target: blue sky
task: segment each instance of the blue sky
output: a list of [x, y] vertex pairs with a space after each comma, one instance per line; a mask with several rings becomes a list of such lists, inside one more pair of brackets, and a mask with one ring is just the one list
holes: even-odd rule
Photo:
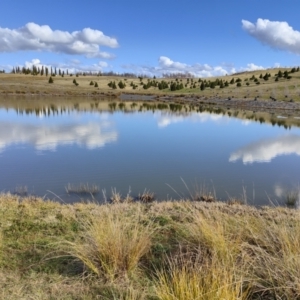
[[128, 0], [97, 0], [76, 1], [62, 0], [31, 0], [23, 1], [1, 0], [0, 9], [0, 68], [9, 71], [13, 66], [50, 65], [73, 71], [99, 71], [130, 72], [159, 76], [164, 73], [179, 72], [189, 72], [200, 77], [218, 75], [240, 71], [280, 66], [300, 66], [300, 20], [299, 16], [300, 6], [299, 0], [280, 1], [276, 0], [227, 1], [213, 0], [208, 1], [192, 0], [150, 0], [146, 1]]

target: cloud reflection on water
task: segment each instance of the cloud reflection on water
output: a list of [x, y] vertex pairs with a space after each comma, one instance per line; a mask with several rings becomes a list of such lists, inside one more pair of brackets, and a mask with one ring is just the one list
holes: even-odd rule
[[118, 134], [111, 126], [108, 122], [91, 122], [84, 124], [58, 124], [60, 125], [48, 124], [38, 125], [19, 123], [14, 123], [6, 121], [7, 122], [0, 122], [0, 152], [4, 151], [9, 146], [15, 144], [30, 144], [34, 146], [36, 150], [42, 151], [45, 150], [50, 150], [54, 151], [58, 146], [75, 144], [80, 146], [84, 146], [88, 149], [93, 149], [105, 146], [108, 143], [114, 142], [118, 139]]
[[296, 135], [285, 135], [278, 137], [269, 139], [265, 139], [248, 145], [236, 151], [230, 155], [229, 161], [233, 162], [237, 161], [241, 159], [244, 164], [250, 164], [256, 162], [269, 162], [276, 157], [282, 155], [288, 155], [295, 154], [300, 156], [300, 136]]
[[177, 114], [173, 113], [162, 113], [156, 114], [157, 121], [158, 125], [158, 127], [163, 128], [169, 126], [169, 125], [179, 123], [185, 121], [199, 122], [216, 121], [220, 122], [221, 120], [224, 121], [228, 121], [229, 117], [223, 115], [213, 114], [212, 114], [204, 112], [202, 113], [190, 113], [185, 115], [182, 113]]

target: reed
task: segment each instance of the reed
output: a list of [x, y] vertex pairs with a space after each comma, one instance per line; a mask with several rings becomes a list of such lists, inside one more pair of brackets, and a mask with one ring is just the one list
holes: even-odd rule
[[99, 185], [86, 183], [81, 183], [78, 185], [68, 183], [65, 187], [66, 192], [69, 194], [89, 195], [94, 195], [99, 193], [100, 191]]

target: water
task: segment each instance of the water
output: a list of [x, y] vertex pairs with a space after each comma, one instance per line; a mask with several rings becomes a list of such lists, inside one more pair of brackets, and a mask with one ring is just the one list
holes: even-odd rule
[[46, 102], [18, 100], [1, 100], [0, 106], [0, 190], [20, 193], [26, 189], [29, 193], [56, 199], [60, 198], [66, 202], [78, 201], [84, 197], [78, 194], [68, 195], [65, 189], [68, 183], [75, 185], [82, 183], [94, 184], [100, 187], [101, 192], [93, 197], [97, 200], [103, 200], [103, 190], [109, 199], [112, 187], [124, 195], [130, 190], [133, 197], [146, 190], [153, 191], [159, 199], [175, 199], [186, 197], [199, 190], [214, 193], [219, 199], [240, 198], [247, 199], [248, 203], [258, 205], [283, 202], [288, 192], [297, 191], [300, 180], [300, 139], [299, 118], [295, 116], [272, 115], [226, 109], [201, 109], [184, 106], [160, 110], [152, 109], [148, 104], [138, 103], [134, 105], [127, 102], [124, 106], [110, 102], [83, 102], [55, 100]]

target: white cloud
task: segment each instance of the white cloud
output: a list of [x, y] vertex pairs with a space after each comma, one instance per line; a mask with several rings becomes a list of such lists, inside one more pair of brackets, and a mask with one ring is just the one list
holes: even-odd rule
[[5, 150], [8, 146], [16, 144], [30, 144], [34, 146], [36, 150], [42, 151], [47, 150], [55, 150], [58, 146], [76, 144], [91, 149], [102, 147], [108, 143], [115, 142], [118, 137], [118, 133], [114, 130], [105, 122], [100, 123], [96, 122], [91, 122], [83, 124], [53, 125], [34, 125], [26, 123], [20, 123], [0, 122], [0, 148], [0, 152]]
[[267, 19], [263, 19], [259, 18], [255, 24], [252, 23], [246, 20], [242, 20], [242, 25], [243, 29], [256, 39], [269, 46], [276, 49], [285, 50], [296, 54], [300, 54], [300, 32], [294, 29], [286, 22], [275, 21], [271, 21]]
[[26, 25], [18, 29], [0, 28], [0, 37], [1, 41], [0, 46], [0, 52], [14, 52], [27, 50], [36, 51], [46, 51], [60, 53], [84, 55], [87, 57], [102, 58], [111, 58], [114, 56], [109, 53], [100, 51], [100, 47], [104, 46], [107, 47], [114, 48], [118, 47], [118, 43], [116, 39], [105, 35], [101, 31], [88, 28], [85, 28], [81, 31], [75, 31], [71, 32], [58, 30], [53, 30], [47, 25], [40, 25], [33, 23], [27, 23]]
[[187, 74], [191, 74], [197, 77], [212, 77], [223, 76], [227, 74], [231, 74], [239, 72], [259, 70], [265, 69], [264, 67], [255, 65], [254, 63], [250, 63], [245, 67], [238, 68], [234, 68], [232, 64], [223, 64], [219, 66], [213, 66], [206, 64], [202, 64], [196, 63], [192, 65], [187, 64], [182, 62], [177, 62], [172, 60], [168, 57], [164, 56], [160, 56], [158, 60], [158, 66], [154, 67], [150, 66], [140, 66], [131, 64], [129, 65], [122, 65], [123, 69], [129, 70], [135, 73], [142, 74], [150, 76], [160, 76], [164, 74], [174, 74], [178, 73]]
[[241, 68], [242, 70], [249, 71], [263, 70], [266, 69], [262, 66], [259, 66], [252, 63], [247, 64], [247, 67], [243, 68]]
[[234, 162], [241, 159], [244, 164], [250, 164], [256, 162], [269, 162], [276, 157], [282, 155], [288, 155], [295, 154], [300, 156], [300, 136], [294, 135], [286, 135], [280, 137], [274, 138], [253, 143], [242, 148], [231, 154], [229, 161]]

